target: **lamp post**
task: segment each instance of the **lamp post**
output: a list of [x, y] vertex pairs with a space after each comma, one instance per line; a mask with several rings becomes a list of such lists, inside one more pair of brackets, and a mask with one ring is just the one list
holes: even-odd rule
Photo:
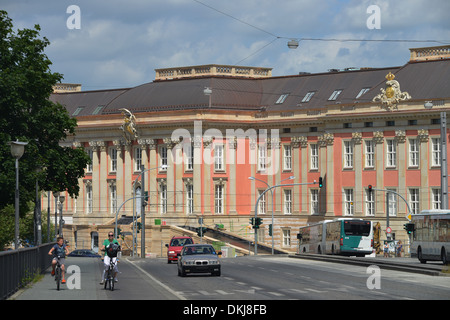
[[55, 207], [55, 221], [54, 219], [55, 227], [55, 238], [58, 233], [58, 223], [57, 219], [58, 211], [58, 205], [59, 191], [55, 192], [53, 192], [53, 195], [55, 200], [55, 204], [54, 209]]
[[[274, 193], [272, 189], [271, 188], [272, 200], [272, 236], [271, 234], [272, 242], [272, 256], [274, 253], [274, 234], [273, 230], [274, 224]], [[249, 180], [256, 180], [265, 183], [268, 188], [270, 188], [270, 185], [266, 182], [260, 179], [259, 179], [252, 176], [248, 177]], [[291, 180], [295, 179], [295, 176], [291, 176], [287, 178], [280, 181], [280, 183], [287, 180]]]
[[59, 236], [63, 237], [63, 229], [62, 231], [64, 221], [62, 215], [63, 209], [63, 205], [65, 198], [65, 197], [61, 191], [59, 198], [59, 211], [60, 215], [59, 226]]
[[11, 149], [11, 153], [15, 161], [16, 176], [15, 197], [15, 234], [14, 241], [15, 249], [18, 250], [19, 240], [19, 160], [22, 156], [24, 152], [24, 147], [29, 143], [25, 142], [21, 142], [17, 141], [13, 141], [9, 142]]
[[[39, 192], [39, 186], [38, 179], [36, 176], [36, 187], [35, 192], [36, 190], [35, 211], [35, 235], [36, 233], [35, 240], [37, 246], [38, 246], [42, 244], [42, 225], [41, 208], [41, 204]], [[42, 171], [42, 167], [37, 167], [35, 171], [37, 175], [38, 174]]]
[[[256, 220], [258, 209], [258, 205], [259, 201], [264, 194], [268, 192], [268, 191], [278, 187], [288, 186], [307, 185], [315, 184], [317, 183], [314, 179], [314, 182], [308, 183], [297, 183], [281, 184], [275, 185], [271, 187], [269, 187], [260, 194], [255, 204], [255, 218]], [[255, 244], [254, 255], [257, 255], [257, 241], [258, 239], [257, 234], [257, 230], [259, 229], [255, 229]]]

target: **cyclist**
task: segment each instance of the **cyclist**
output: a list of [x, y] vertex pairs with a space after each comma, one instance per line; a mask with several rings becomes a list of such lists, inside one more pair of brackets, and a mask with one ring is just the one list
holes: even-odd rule
[[64, 238], [60, 236], [58, 237], [57, 238], [57, 244], [54, 245], [51, 249], [48, 254], [54, 256], [52, 260], [52, 270], [51, 275], [54, 276], [55, 274], [55, 269], [57, 262], [59, 262], [61, 266], [62, 275], [62, 279], [61, 283], [64, 284], [66, 283], [65, 276], [65, 259], [66, 253], [68, 256], [69, 252], [68, 248], [64, 243]]
[[114, 237], [114, 233], [109, 231], [108, 235], [108, 239], [105, 239], [102, 246], [101, 251], [105, 251], [104, 260], [103, 258], [104, 264], [104, 269], [102, 273], [102, 279], [100, 283], [102, 285], [103, 285], [105, 281], [105, 277], [109, 268], [110, 262], [112, 258], [114, 263], [115, 263], [114, 268], [114, 281], [117, 282], [117, 275], [118, 271], [117, 262], [117, 252], [120, 251], [120, 246], [118, 242]]

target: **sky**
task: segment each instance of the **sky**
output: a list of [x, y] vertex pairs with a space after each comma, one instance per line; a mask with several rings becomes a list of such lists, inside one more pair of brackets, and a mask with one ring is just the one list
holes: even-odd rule
[[[302, 72], [326, 72], [330, 69], [401, 66], [408, 62], [410, 56], [409, 48], [445, 45], [450, 43], [450, 1], [444, 0], [198, 0], [0, 0], [0, 10], [6, 10], [16, 29], [33, 28], [36, 23], [41, 27], [40, 35], [51, 41], [45, 52], [52, 62], [51, 71], [63, 74], [65, 83], [81, 83], [83, 90], [95, 90], [132, 87], [153, 81], [155, 77], [155, 69], [210, 64], [236, 65], [273, 68], [273, 76], [293, 75]], [[317, 39], [399, 40], [438, 40], [442, 42], [341, 41], [302, 40]], [[299, 48], [290, 50], [286, 43], [291, 39], [299, 39]]]

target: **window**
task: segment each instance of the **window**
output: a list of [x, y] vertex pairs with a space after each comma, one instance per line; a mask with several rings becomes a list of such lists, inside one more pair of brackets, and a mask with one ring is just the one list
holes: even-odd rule
[[433, 188], [432, 191], [432, 209], [441, 209], [441, 189], [439, 188]]
[[111, 148], [110, 151], [110, 161], [111, 167], [110, 171], [112, 172], [116, 172], [117, 170], [117, 149], [115, 148]]
[[362, 88], [361, 90], [356, 97], [356, 99], [358, 99], [368, 91], [371, 89], [369, 88]]
[[[259, 203], [258, 214], [266, 214], [266, 194], [265, 194], [260, 198]], [[258, 191], [260, 197], [264, 190], [263, 190]]]
[[265, 144], [262, 144], [258, 145], [258, 170], [262, 171], [266, 170], [267, 151], [267, 145]]
[[415, 188], [410, 188], [409, 191], [409, 203], [411, 210], [413, 214], [417, 214], [420, 212], [419, 201], [419, 189]]
[[319, 158], [318, 151], [318, 145], [316, 144], [310, 144], [311, 160], [310, 165], [310, 169], [313, 170], [317, 170], [319, 167], [319, 161], [318, 156]]
[[396, 165], [396, 145], [395, 140], [387, 140], [387, 155], [386, 153], [387, 158], [386, 161], [387, 167], [395, 167]]
[[328, 100], [331, 101], [335, 101], [339, 96], [342, 92], [342, 90], [338, 89], [339, 90], [335, 90], [331, 95]]
[[100, 105], [102, 106], [97, 106], [96, 108], [92, 113], [92, 115], [96, 115], [100, 113], [100, 111], [106, 106]]
[[167, 156], [167, 147], [165, 146], [160, 146], [159, 148], [159, 152], [160, 166], [166, 166], [168, 165]]
[[194, 148], [193, 144], [189, 145], [188, 145], [185, 150], [185, 160], [186, 170], [190, 171], [193, 170], [194, 166]]
[[419, 165], [419, 147], [418, 140], [416, 139], [409, 139], [409, 166], [416, 167]]
[[87, 164], [87, 166], [86, 171], [90, 173], [93, 171], [93, 150], [91, 149], [87, 149], [86, 151], [90, 159], [90, 163]]
[[309, 102], [314, 95], [315, 93], [315, 91], [311, 91], [307, 93], [304, 97], [301, 102], [303, 103], [305, 102]]
[[291, 242], [290, 229], [284, 229], [282, 230], [283, 232], [283, 246], [290, 246], [291, 244]]
[[110, 186], [110, 208], [112, 209], [109, 211], [113, 214], [115, 214], [117, 210], [117, 191], [115, 183], [112, 183]]
[[368, 216], [374, 216], [375, 214], [375, 195], [374, 191], [370, 192], [369, 189], [366, 189], [365, 192], [365, 215]]
[[283, 104], [286, 99], [289, 95], [289, 93], [284, 93], [286, 94], [282, 94], [278, 99], [275, 104]]
[[364, 122], [364, 127], [373, 127], [373, 122]]
[[224, 170], [224, 163], [223, 158], [224, 160], [223, 151], [223, 145], [215, 145], [214, 150], [214, 167], [216, 171]]
[[319, 212], [319, 190], [315, 189], [310, 189], [310, 207], [311, 213], [312, 215], [320, 213]]
[[440, 166], [441, 162], [441, 151], [440, 138], [432, 138], [432, 166]]
[[372, 140], [365, 140], [365, 167], [368, 168], [373, 168], [374, 166], [374, 154], [375, 150], [374, 143]]
[[284, 144], [286, 145], [282, 146], [284, 147], [283, 160], [283, 169], [286, 170], [291, 170], [292, 168], [292, 162], [291, 149], [291, 145]]
[[344, 168], [353, 168], [353, 145], [352, 141], [344, 141]]
[[167, 186], [165, 183], [161, 183], [160, 186], [160, 210], [161, 214], [163, 214], [167, 213]]
[[386, 126], [395, 126], [395, 121], [386, 121]]
[[141, 187], [136, 187], [135, 190], [135, 196], [137, 197], [135, 203], [135, 211], [137, 215], [139, 215], [141, 214], [142, 204], [142, 200], [144, 199], [140, 198], [140, 197], [142, 193], [141, 191], [142, 191]]
[[353, 194], [353, 189], [344, 189], [344, 215], [347, 216], [353, 216], [354, 214]]
[[83, 107], [78, 107], [74, 112], [72, 115], [72, 116], [76, 116], [80, 114], [79, 113], [85, 108]]
[[[397, 216], [397, 198], [398, 198], [396, 194], [391, 192], [387, 192], [387, 193], [389, 200], [389, 216]], [[394, 189], [393, 189], [388, 189], [386, 190], [395, 191]]]
[[142, 159], [142, 149], [140, 147], [136, 147], [138, 148], [135, 148], [135, 157], [134, 161], [135, 167], [135, 171], [141, 171]]
[[292, 214], [292, 192], [289, 188], [288, 190], [284, 190], [284, 214]]
[[93, 211], [93, 194], [92, 185], [90, 181], [89, 180], [86, 184], [86, 213], [92, 213]]
[[221, 184], [216, 184], [215, 187], [215, 213], [218, 214], [223, 214], [223, 198], [224, 194], [223, 185]]
[[193, 184], [187, 184], [186, 187], [186, 213], [189, 215], [194, 213], [194, 205]]

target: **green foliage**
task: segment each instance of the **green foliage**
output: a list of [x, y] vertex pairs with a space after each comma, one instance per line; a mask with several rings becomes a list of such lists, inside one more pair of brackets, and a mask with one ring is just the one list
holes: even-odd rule
[[[49, 99], [54, 85], [62, 80], [62, 75], [50, 71], [51, 62], [43, 51], [49, 44], [48, 38], [39, 38], [40, 27], [36, 24], [34, 29], [25, 29], [14, 32], [12, 21], [5, 11], [0, 11], [0, 211], [7, 206], [14, 203], [15, 183], [15, 160], [11, 157], [9, 142], [17, 140], [29, 143], [25, 148], [25, 152], [19, 162], [19, 170], [20, 212], [22, 216], [31, 211], [30, 201], [34, 201], [35, 195], [35, 184], [37, 179], [41, 190], [47, 190], [58, 191], [67, 190], [70, 196], [77, 197], [79, 190], [78, 181], [84, 174], [84, 169], [90, 160], [83, 149], [75, 149], [58, 145], [69, 136], [74, 135], [77, 124], [76, 119], [70, 117], [62, 105], [54, 103]], [[37, 172], [38, 167], [44, 170]]]

